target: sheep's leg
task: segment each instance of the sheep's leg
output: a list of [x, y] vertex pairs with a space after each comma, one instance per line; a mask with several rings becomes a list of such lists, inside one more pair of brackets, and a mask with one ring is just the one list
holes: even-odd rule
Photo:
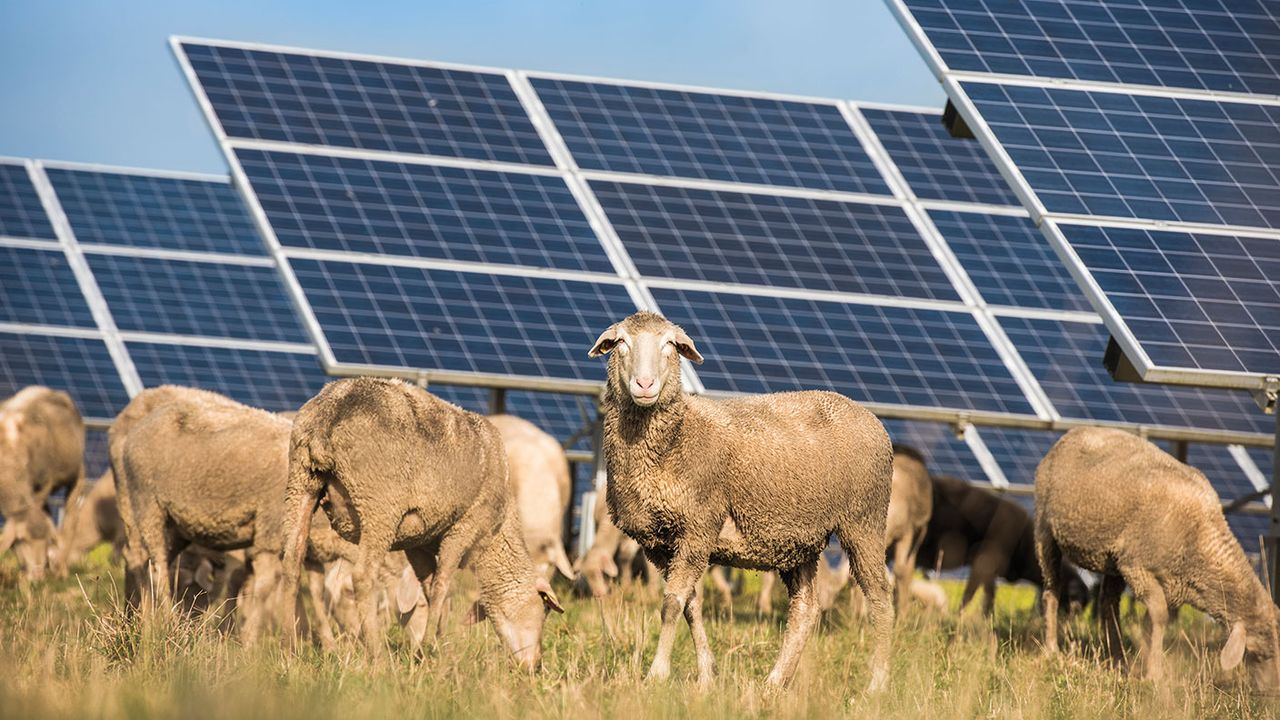
[[904, 611], [910, 599], [910, 587], [915, 568], [915, 556], [916, 536], [913, 528], [895, 543], [894, 550], [894, 565], [893, 569], [894, 585], [895, 608], [899, 615]]
[[779, 688], [789, 682], [795, 671], [802, 651], [820, 616], [821, 611], [816, 592], [816, 576], [818, 557], [809, 562], [782, 573], [782, 578], [789, 594], [788, 616], [782, 646], [776, 663], [766, 680], [766, 685]]
[[[326, 605], [324, 595], [324, 580], [323, 567], [307, 563], [304, 570], [307, 574], [308, 592], [316, 619], [316, 624], [321, 645], [325, 650], [332, 650], [336, 645], [336, 639], [331, 621], [329, 609]], [[283, 597], [281, 601], [288, 602]]]
[[757, 602], [757, 614], [762, 616], [771, 615], [773, 611], [772, 600], [773, 589], [777, 576], [775, 572], [770, 571], [762, 574], [760, 590]]
[[1124, 587], [1124, 579], [1114, 575], [1104, 575], [1101, 579], [1097, 603], [1097, 613], [1102, 626], [1105, 646], [1111, 661], [1118, 663], [1123, 660], [1123, 649], [1119, 615], [1119, 605], [1120, 597]]
[[356, 606], [356, 614], [360, 624], [360, 637], [370, 654], [379, 658], [387, 658], [388, 651], [377, 601], [376, 585], [378, 581], [378, 572], [384, 556], [391, 544], [394, 536], [394, 529], [381, 523], [366, 523], [361, 532], [361, 537], [352, 571], [352, 580]]
[[894, 616], [891, 591], [884, 564], [885, 551], [883, 537], [880, 532], [866, 532], [859, 528], [849, 529], [843, 528], [838, 531], [839, 540], [849, 558], [857, 584], [864, 595], [873, 634], [873, 649], [870, 661], [871, 673], [869, 692], [878, 692], [888, 685]]
[[654, 558], [664, 573], [666, 583], [661, 612], [661, 628], [657, 650], [647, 676], [651, 680], [666, 679], [670, 673], [670, 660], [679, 618], [694, 595], [696, 586], [700, 583], [708, 567], [708, 556], [692, 557], [687, 553], [681, 553], [667, 562]]
[[[438, 617], [435, 611], [437, 605], [431, 600], [438, 567], [435, 554], [422, 548], [413, 548], [403, 551], [422, 587], [423, 595], [428, 600], [423, 619], [413, 618], [415, 629], [410, 631], [412, 644], [415, 651], [421, 648], [421, 641], [429, 631], [439, 633]], [[415, 608], [414, 613], [423, 613], [423, 608]], [[417, 635], [420, 628], [421, 636]]]
[[713, 585], [719, 594], [722, 607], [724, 612], [731, 616], [732, 614], [732, 604], [733, 598], [732, 587], [727, 577], [728, 570], [724, 567], [719, 565], [713, 565], [710, 569], [709, 574]]
[[[245, 620], [242, 630], [243, 643], [247, 646], [254, 645], [260, 635], [267, 612], [274, 598], [273, 594], [280, 576], [280, 557], [274, 552], [259, 552], [252, 557], [253, 572], [248, 600], [244, 609]], [[280, 597], [277, 602], [296, 603], [296, 592], [294, 597]]]
[[1050, 654], [1057, 653], [1058, 594], [1063, 585], [1061, 562], [1061, 551], [1056, 541], [1046, 527], [1037, 522], [1036, 529], [1036, 550], [1044, 584], [1042, 603], [1045, 620], [1045, 652]]
[[700, 688], [708, 688], [714, 679], [715, 669], [715, 661], [703, 623], [701, 612], [703, 600], [703, 591], [702, 582], [697, 582], [694, 587], [694, 594], [684, 608], [684, 617], [691, 630], [697, 661], [698, 676], [697, 683]]
[[1137, 598], [1146, 606], [1151, 625], [1151, 632], [1148, 646], [1147, 667], [1147, 678], [1158, 683], [1163, 678], [1163, 639], [1169, 615], [1165, 594], [1154, 575], [1142, 569], [1130, 569], [1122, 572]]
[[159, 506], [153, 503], [144, 510], [140, 523], [140, 533], [148, 563], [146, 581], [142, 592], [153, 610], [171, 606], [168, 600], [172, 591], [169, 567], [171, 560], [169, 534], [165, 526], [166, 520], [164, 513]]
[[[446, 535], [441, 541], [434, 563], [434, 573], [430, 574], [429, 583], [424, 582], [424, 590], [428, 604], [427, 633], [433, 633], [437, 638], [442, 634], [445, 615], [446, 603], [452, 577], [460, 565], [471, 538], [460, 535]], [[413, 556], [407, 553], [412, 564], [414, 561]], [[415, 572], [418, 572], [418, 565], [414, 564]], [[425, 576], [419, 574], [420, 579]]]

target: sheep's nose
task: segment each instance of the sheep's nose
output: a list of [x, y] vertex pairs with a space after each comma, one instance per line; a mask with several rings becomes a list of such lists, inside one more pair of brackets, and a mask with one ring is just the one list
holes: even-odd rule
[[643, 378], [637, 377], [635, 381], [640, 390], [649, 390], [654, 384], [656, 378]]

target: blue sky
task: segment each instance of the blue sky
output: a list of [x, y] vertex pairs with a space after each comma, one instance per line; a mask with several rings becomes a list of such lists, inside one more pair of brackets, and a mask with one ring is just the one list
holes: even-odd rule
[[168, 48], [167, 37], [178, 34], [527, 69], [925, 105], [941, 108], [943, 92], [881, 0], [703, 0], [626, 2], [542, 0], [469, 0], [461, 3], [210, 0], [201, 1], [0, 0], [0, 155], [67, 160], [170, 169], [225, 172], [224, 163]]

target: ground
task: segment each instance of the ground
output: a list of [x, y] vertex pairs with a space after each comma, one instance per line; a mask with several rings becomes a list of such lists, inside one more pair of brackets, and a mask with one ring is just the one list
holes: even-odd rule
[[[272, 642], [247, 650], [200, 620], [129, 623], [119, 608], [120, 572], [101, 547], [72, 577], [19, 591], [13, 567], [0, 567], [0, 661], [0, 716], [29, 718], [268, 717], [273, 720], [372, 717], [473, 718], [606, 717], [610, 718], [879, 717], [1229, 718], [1276, 717], [1277, 705], [1250, 695], [1238, 676], [1220, 679], [1216, 655], [1224, 636], [1203, 616], [1185, 609], [1170, 637], [1169, 687], [1163, 692], [1097, 660], [1098, 638], [1088, 617], [1070, 621], [1065, 656], [1047, 659], [1038, 652], [1041, 628], [1031, 587], [1002, 587], [993, 624], [976, 617], [949, 618], [918, 611], [905, 616], [897, 626], [891, 690], [877, 697], [866, 697], [868, 636], [861, 621], [847, 616], [842, 602], [809, 644], [794, 686], [773, 696], [761, 686], [779, 647], [785, 600], [772, 617], [756, 619], [752, 597], [739, 597], [732, 616], [712, 604], [708, 631], [719, 665], [714, 688], [702, 694], [692, 686], [694, 666], [688, 631], [681, 627], [671, 682], [650, 684], [641, 680], [657, 641], [658, 605], [637, 590], [598, 601], [571, 597], [567, 587], [558, 588], [568, 612], [548, 619], [543, 670], [533, 677], [513, 670], [489, 625], [464, 626], [465, 600], [455, 600], [446, 637], [422, 660], [397, 650], [389, 664], [371, 663], [354, 644], [329, 655], [310, 649], [292, 652]], [[1140, 630], [1140, 610], [1127, 619], [1132, 637]], [[960, 586], [948, 585], [954, 608]]]

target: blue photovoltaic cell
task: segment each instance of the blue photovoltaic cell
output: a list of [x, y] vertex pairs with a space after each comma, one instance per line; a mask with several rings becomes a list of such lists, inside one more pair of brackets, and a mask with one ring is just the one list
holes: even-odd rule
[[[590, 450], [590, 429], [597, 417], [595, 400], [592, 396], [510, 390], [505, 392], [506, 400], [506, 413], [529, 421], [563, 443], [578, 435], [578, 440], [569, 449]], [[432, 393], [467, 410], [483, 414], [489, 414], [492, 392], [489, 388], [432, 384], [427, 388]]]
[[818, 290], [959, 300], [956, 290], [901, 207], [626, 183], [592, 182], [591, 186], [641, 275], [730, 283], [779, 286]]
[[1272, 448], [1252, 447], [1245, 448], [1249, 455], [1269, 483], [1272, 477], [1274, 470], [1274, 460]]
[[0, 397], [7, 397], [29, 385], [37, 384], [69, 392], [83, 416], [102, 419], [113, 418], [130, 400], [105, 344], [101, 339], [22, 334], [0, 332]]
[[951, 137], [939, 114], [864, 108], [862, 112], [914, 194], [920, 199], [1005, 205], [1018, 205], [1019, 201], [986, 152], [976, 140]]
[[988, 478], [976, 457], [965, 441], [956, 437], [952, 426], [938, 423], [931, 423], [908, 420], [882, 419], [885, 427], [894, 443], [909, 446], [921, 452], [931, 475], [946, 475], [974, 481], [986, 482]]
[[8, 322], [96, 328], [96, 323], [62, 249], [37, 249], [0, 246], [0, 321]]
[[1280, 227], [1280, 106], [1274, 106], [968, 82], [962, 84], [988, 125], [1049, 212], [1274, 228]]
[[106, 430], [97, 430], [87, 429], [85, 443], [85, 464], [86, 478], [88, 482], [96, 482], [109, 468], [107, 434]]
[[110, 255], [86, 254], [87, 259], [115, 320], [120, 330], [228, 338], [309, 343], [275, 268], [245, 265]]
[[623, 286], [537, 277], [509, 276], [294, 258], [290, 262], [339, 364], [360, 364], [554, 378], [596, 380], [604, 376], [600, 361], [587, 359], [586, 352], [602, 330], [636, 310]]
[[613, 273], [613, 266], [567, 185], [560, 177], [240, 149], [236, 153], [279, 241], [285, 246], [305, 248]]
[[1036, 468], [1047, 452], [1061, 436], [1060, 433], [1012, 428], [984, 426], [976, 430], [1010, 483], [1017, 485], [1034, 485]]
[[890, 194], [889, 188], [838, 108], [832, 105], [721, 94], [534, 77], [530, 80], [578, 165], [584, 169], [841, 191]]
[[927, 213], [987, 303], [993, 305], [1090, 312], [1092, 308], [1062, 262], [1057, 257], [1042, 232], [1029, 217], [931, 210]]
[[82, 244], [103, 244], [188, 251], [264, 255], [265, 248], [241, 200], [229, 181], [196, 180], [131, 173], [48, 168], [47, 173], [78, 242]]
[[1280, 240], [1228, 235], [1213, 235], [1114, 227], [1100, 227], [1059, 224], [1063, 234], [1155, 365], [1272, 374], [1280, 371]]
[[1259, 0], [1036, 0], [1032, 2], [993, 2], [989, 0], [903, 0], [950, 70], [1273, 95], [1280, 94], [1280, 12], [1275, 4]]
[[970, 313], [840, 303], [812, 300], [652, 288], [652, 292], [665, 315], [688, 330], [706, 360], [697, 373], [707, 389], [751, 393], [808, 389], [833, 390], [859, 401], [1030, 414], [1031, 407], [977, 322]]
[[329, 379], [313, 354], [263, 351], [183, 345], [128, 342], [127, 347], [144, 385], [150, 387], [163, 384], [174, 384], [201, 388], [221, 393], [245, 404], [275, 412], [294, 411], [317, 393]]
[[507, 78], [503, 74], [434, 68], [391, 62], [375, 62], [317, 55], [183, 43], [182, 47], [227, 137], [545, 165], [553, 162]]
[[0, 236], [57, 240], [56, 236], [36, 190], [24, 165], [0, 163]]
[[1062, 417], [1230, 431], [1270, 433], [1274, 431], [1272, 419], [1260, 412], [1247, 391], [1213, 390], [1183, 386], [1151, 385], [1113, 382], [1101, 362], [1109, 336], [1106, 328], [1100, 324], [1041, 319], [1000, 317], [998, 321]]
[[1260, 538], [1266, 536], [1270, 531], [1270, 517], [1266, 514], [1251, 513], [1247, 514], [1238, 512], [1226, 515], [1228, 523], [1237, 539], [1246, 553], [1257, 555], [1260, 551]]

